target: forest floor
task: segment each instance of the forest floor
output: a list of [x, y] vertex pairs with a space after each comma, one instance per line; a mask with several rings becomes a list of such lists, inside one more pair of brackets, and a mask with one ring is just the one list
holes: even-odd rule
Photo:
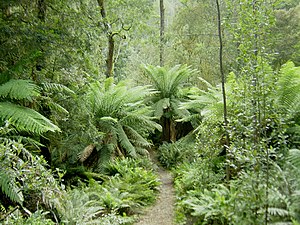
[[[171, 173], [167, 171], [161, 167], [159, 167], [158, 170], [159, 177], [162, 184], [161, 183], [160, 189], [160, 193], [156, 202], [153, 206], [146, 209], [144, 213], [140, 216], [139, 221], [134, 225], [172, 225], [174, 220], [174, 213], [175, 197], [175, 193], [173, 185], [173, 179]], [[155, 159], [152, 161], [156, 161]]]

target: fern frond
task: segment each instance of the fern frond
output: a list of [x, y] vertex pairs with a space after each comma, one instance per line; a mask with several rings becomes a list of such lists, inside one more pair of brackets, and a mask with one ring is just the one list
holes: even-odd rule
[[55, 83], [41, 83], [41, 88], [42, 86], [43, 91], [48, 92], [64, 92], [72, 94], [75, 94], [75, 92], [69, 88], [64, 85]]
[[288, 222], [280, 222], [270, 223], [270, 225], [297, 225], [294, 223], [290, 222], [286, 221]]
[[37, 112], [31, 109], [21, 106], [17, 105], [7, 102], [0, 102], [0, 119], [4, 121], [7, 120], [13, 125], [15, 126], [17, 130], [21, 131], [25, 131], [40, 134], [49, 131], [57, 131], [61, 130], [48, 119]]
[[128, 126], [124, 126], [124, 128], [123, 128], [131, 142], [138, 146], [150, 147], [151, 145], [143, 136], [136, 131], [136, 129], [131, 128], [133, 127]]
[[268, 212], [270, 215], [284, 217], [289, 215], [289, 211], [285, 209], [272, 207], [270, 207], [268, 208]]
[[47, 102], [47, 106], [52, 110], [56, 110], [55, 111], [67, 114], [69, 114], [69, 113], [64, 107], [59, 104], [52, 101], [48, 101], [50, 102]]
[[117, 125], [116, 128], [117, 136], [118, 134], [118, 139], [121, 145], [127, 152], [130, 156], [135, 157], [137, 156], [136, 153], [135, 147], [132, 144], [128, 138], [122, 126], [121, 125]]
[[159, 118], [163, 115], [164, 111], [164, 109], [166, 109], [170, 107], [170, 99], [168, 98], [162, 98], [164, 99], [160, 99], [158, 102], [157, 101], [155, 105], [154, 103], [154, 116], [158, 118]]
[[9, 199], [22, 205], [22, 204], [24, 200], [22, 192], [20, 190], [14, 181], [15, 179], [12, 177], [8, 175], [9, 174], [2, 170], [0, 170], [0, 186], [2, 191]]
[[39, 96], [39, 89], [37, 85], [28, 80], [18, 80], [12, 79], [7, 82], [1, 85], [0, 86], [0, 97], [2, 98], [6, 98], [19, 100], [26, 99], [29, 101], [33, 101], [33, 97]]
[[139, 147], [136, 147], [136, 151], [139, 155], [146, 156], [150, 158], [149, 153], [149, 151], [147, 149]]
[[[162, 129], [161, 125], [160, 125], [153, 120], [156, 118], [154, 118], [138, 112], [139, 111], [135, 111], [133, 112], [127, 113], [126, 117], [122, 119], [122, 121], [124, 125], [128, 125], [132, 127], [139, 128], [143, 130], [147, 130], [149, 131], [157, 129], [157, 130], [161, 131]], [[141, 109], [141, 112], [145, 111], [143, 110], [145, 109]]]
[[276, 93], [275, 99], [277, 100], [277, 104], [281, 106], [286, 110], [293, 112], [294, 111], [298, 111], [300, 107], [300, 102], [299, 104], [300, 98], [299, 90], [300, 88], [300, 67], [295, 67], [294, 63], [290, 62], [289, 62], [282, 66], [282, 67], [280, 71], [280, 75], [278, 79], [278, 90]]
[[295, 166], [299, 168], [300, 168], [300, 150], [298, 149], [290, 149], [289, 152], [289, 157], [288, 155], [287, 160], [293, 164]]
[[171, 104], [171, 108], [175, 115], [180, 118], [184, 118], [185, 117], [190, 115], [188, 114], [190, 114], [188, 110], [183, 108], [180, 108], [181, 101], [178, 99], [172, 98], [170, 102]]

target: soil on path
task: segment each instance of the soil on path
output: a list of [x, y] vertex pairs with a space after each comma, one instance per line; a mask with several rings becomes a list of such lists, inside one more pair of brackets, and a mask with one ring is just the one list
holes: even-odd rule
[[141, 214], [139, 221], [134, 225], [171, 225], [175, 223], [173, 223], [174, 217], [174, 213], [175, 195], [173, 185], [173, 179], [170, 173], [162, 168], [159, 167], [158, 171], [160, 180], [162, 183], [160, 189], [160, 193], [156, 203], [151, 207], [146, 210], [142, 216]]

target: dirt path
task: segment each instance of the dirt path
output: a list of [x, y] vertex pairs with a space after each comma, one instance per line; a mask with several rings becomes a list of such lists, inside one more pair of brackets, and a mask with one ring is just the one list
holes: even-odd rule
[[149, 208], [145, 211], [144, 215], [141, 215], [140, 220], [134, 225], [172, 225], [173, 223], [174, 217], [174, 213], [175, 195], [173, 185], [173, 180], [171, 174], [167, 171], [162, 168], [159, 168], [158, 173], [162, 184], [160, 188], [160, 193], [157, 201], [154, 206], [153, 206]]

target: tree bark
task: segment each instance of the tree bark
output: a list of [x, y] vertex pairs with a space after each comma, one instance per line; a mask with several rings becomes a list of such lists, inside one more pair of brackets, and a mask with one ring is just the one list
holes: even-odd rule
[[114, 35], [110, 33], [108, 35], [108, 52], [106, 62], [107, 67], [106, 76], [108, 78], [113, 76], [114, 59], [114, 47], [115, 49], [114, 40]]
[[[176, 132], [175, 123], [172, 119], [168, 117], [162, 116], [160, 120], [160, 123], [162, 127], [162, 141], [169, 142], [175, 142], [176, 140]], [[169, 107], [168, 109], [164, 109], [164, 111], [165, 113], [169, 111], [170, 111]]]

